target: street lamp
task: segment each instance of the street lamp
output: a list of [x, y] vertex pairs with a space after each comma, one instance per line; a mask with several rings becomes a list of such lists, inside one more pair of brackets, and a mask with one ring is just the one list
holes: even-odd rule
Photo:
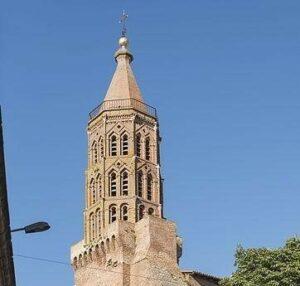
[[46, 222], [38, 222], [26, 226], [22, 228], [12, 229], [11, 232], [23, 231], [24, 230], [26, 234], [29, 233], [33, 233], [46, 231], [50, 229], [50, 225]]

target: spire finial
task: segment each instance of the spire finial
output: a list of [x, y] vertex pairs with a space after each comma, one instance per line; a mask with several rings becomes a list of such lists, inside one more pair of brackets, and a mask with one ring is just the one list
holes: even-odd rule
[[126, 27], [126, 21], [128, 17], [128, 15], [125, 11], [124, 9], [123, 12], [120, 18], [119, 23], [122, 24], [122, 34], [121, 32], [122, 37], [126, 37], [127, 30]]
[[126, 55], [129, 57], [129, 61], [130, 63], [133, 59], [133, 57], [128, 48], [129, 42], [128, 38], [126, 36], [127, 32], [126, 25], [126, 21], [128, 17], [128, 14], [127, 14], [124, 9], [122, 15], [120, 18], [119, 23], [122, 24], [122, 31], [121, 36], [119, 39], [119, 48], [115, 54], [115, 56], [116, 62], [119, 55]]

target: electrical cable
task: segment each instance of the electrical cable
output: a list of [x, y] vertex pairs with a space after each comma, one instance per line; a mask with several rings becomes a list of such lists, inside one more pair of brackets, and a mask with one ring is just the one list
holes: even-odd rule
[[[43, 258], [30, 256], [18, 254], [14, 254], [14, 257], [19, 257], [21, 258], [33, 260], [47, 263], [58, 264], [67, 266], [72, 267], [72, 264], [67, 262], [56, 260]], [[144, 279], [153, 280], [170, 283], [174, 285], [178, 285], [179, 284], [173, 281], [146, 276], [135, 274], [126, 274], [124, 275], [135, 277], [139, 277]], [[91, 269], [99, 271], [108, 272], [119, 274], [123, 274], [125, 273], [117, 271], [106, 269], [96, 268], [94, 267], [86, 266], [87, 269]]]

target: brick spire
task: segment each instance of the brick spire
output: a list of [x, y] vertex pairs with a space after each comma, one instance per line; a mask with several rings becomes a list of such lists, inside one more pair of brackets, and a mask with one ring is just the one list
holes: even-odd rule
[[115, 58], [117, 65], [114, 75], [110, 84], [106, 95], [104, 101], [115, 100], [134, 99], [143, 102], [142, 96], [134, 75], [130, 64], [134, 58], [128, 49], [128, 39], [123, 35], [119, 40], [119, 48], [115, 54]]

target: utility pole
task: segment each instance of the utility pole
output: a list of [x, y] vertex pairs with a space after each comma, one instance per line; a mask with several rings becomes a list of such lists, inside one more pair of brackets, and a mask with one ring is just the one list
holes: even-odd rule
[[1, 109], [0, 105], [0, 286], [16, 286], [15, 278], [15, 274], [13, 258], [13, 254], [11, 238], [9, 211], [7, 195], [6, 173], [5, 170], [4, 145], [3, 138], [2, 120]]

